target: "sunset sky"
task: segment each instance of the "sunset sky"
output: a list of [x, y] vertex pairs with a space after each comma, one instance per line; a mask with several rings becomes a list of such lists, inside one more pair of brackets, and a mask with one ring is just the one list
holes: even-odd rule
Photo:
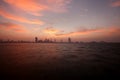
[[120, 0], [0, 0], [0, 39], [5, 40], [9, 40], [7, 39], [14, 40], [28, 40], [32, 41], [36, 36], [40, 39], [44, 40], [46, 38], [66, 41], [68, 37], [71, 37], [73, 41], [107, 41], [120, 42]]

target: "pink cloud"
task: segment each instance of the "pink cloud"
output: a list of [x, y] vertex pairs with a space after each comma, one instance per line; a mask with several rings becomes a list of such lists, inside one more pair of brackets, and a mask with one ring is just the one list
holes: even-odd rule
[[40, 16], [42, 11], [46, 11], [61, 12], [66, 12], [67, 10], [67, 4], [68, 4], [72, 1], [70, 0], [4, 0], [4, 1], [12, 6], [12, 7], [17, 8], [18, 8], [27, 12], [36, 16]]
[[6, 23], [0, 23], [0, 30], [3, 30], [7, 32], [8, 31], [20, 32], [21, 34], [21, 32], [24, 33], [28, 32], [26, 28], [23, 26], [12, 23], [6, 22], [8, 23], [4, 22]]
[[72, 0], [47, 0], [49, 4], [50, 8], [51, 11], [58, 12], [66, 12], [67, 10], [67, 4], [71, 3]]
[[[85, 35], [88, 36], [92, 34], [92, 35], [96, 35], [96, 33], [98, 33], [102, 35], [104, 36], [106, 33], [106, 35], [110, 36], [114, 34], [114, 33], [118, 33], [120, 29], [120, 28], [116, 27], [108, 27], [110, 28], [106, 28], [92, 29], [86, 29], [72, 32], [63, 34], [62, 33], [58, 34], [55, 35], [59, 37], [73, 36]], [[103, 35], [103, 34], [104, 34], [104, 35]]]
[[114, 7], [120, 7], [120, 0], [119, 0], [112, 2], [111, 6]]
[[40, 17], [39, 11], [41, 11], [48, 8], [47, 7], [47, 6], [40, 4], [38, 4], [40, 3], [36, 1], [38, 0], [4, 0], [4, 1], [12, 6], [20, 9], [30, 13], [34, 15], [39, 15]]
[[9, 13], [3, 9], [2, 8], [0, 5], [0, 16], [1, 16], [8, 19], [20, 22], [24, 23], [33, 24], [37, 24], [41, 25], [45, 23], [44, 22], [39, 20], [29, 20], [23, 17], [14, 15], [14, 14]]

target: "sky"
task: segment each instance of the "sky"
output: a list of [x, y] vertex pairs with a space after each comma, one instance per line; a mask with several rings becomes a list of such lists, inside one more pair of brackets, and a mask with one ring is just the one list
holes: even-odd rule
[[42, 40], [46, 38], [52, 39], [67, 41], [68, 37], [71, 37], [72, 41], [99, 41], [116, 42], [120, 42], [120, 0], [0, 0], [0, 39], [3, 40], [28, 40], [33, 41], [35, 37], [37, 37]]

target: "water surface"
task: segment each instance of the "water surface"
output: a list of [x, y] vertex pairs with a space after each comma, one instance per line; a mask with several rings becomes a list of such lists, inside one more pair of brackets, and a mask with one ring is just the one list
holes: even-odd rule
[[55, 79], [74, 78], [92, 77], [107, 76], [112, 76], [114, 75], [119, 76], [120, 68], [120, 44], [118, 43], [92, 43], [70, 44], [65, 43], [61, 44], [55, 43], [12, 43], [3, 43], [1, 44], [0, 45], [0, 70], [2, 75], [0, 76], [7, 76], [16, 78], [20, 77], [19, 78], [41, 79], [43, 80], [50, 79], [48, 80]]

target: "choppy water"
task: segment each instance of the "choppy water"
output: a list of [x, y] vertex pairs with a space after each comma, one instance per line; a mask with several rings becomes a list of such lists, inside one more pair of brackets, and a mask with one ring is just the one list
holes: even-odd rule
[[58, 80], [56, 79], [73, 78], [91, 77], [102, 76], [112, 76], [114, 75], [119, 76], [120, 70], [120, 44], [118, 43], [98, 43], [90, 44], [86, 43], [80, 44], [62, 44], [48, 43], [40, 44], [42, 43], [35, 44], [37, 43], [3, 43], [5, 44], [0, 44], [0, 72], [2, 75], [0, 76], [4, 76], [18, 78], [28, 78], [36, 80], [37, 79], [44, 80], [49, 79], [49, 80], [53, 79]]

